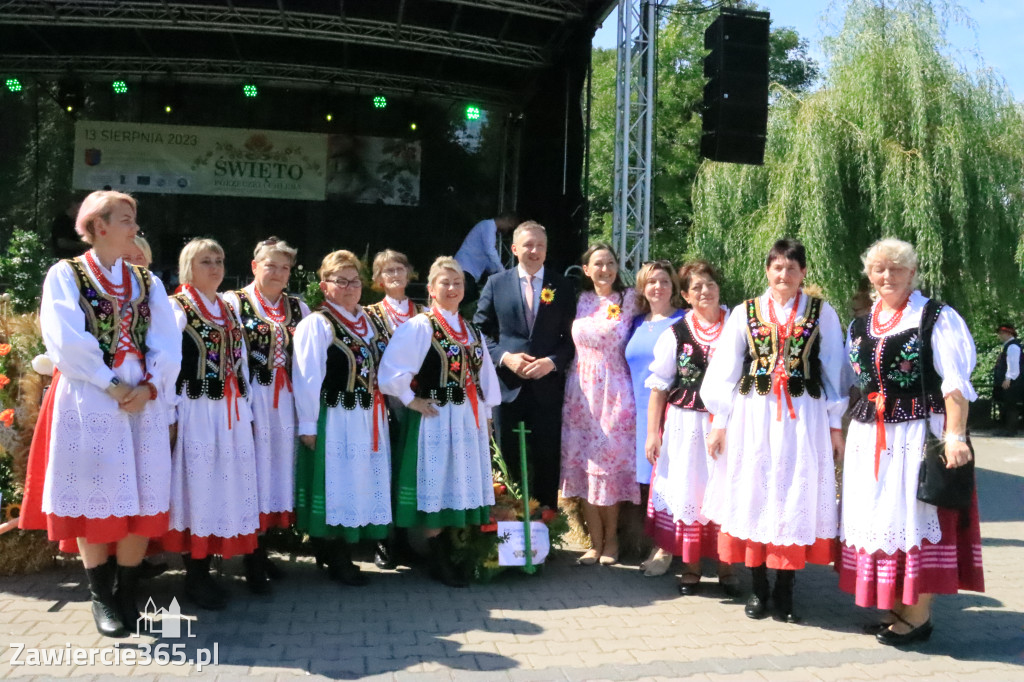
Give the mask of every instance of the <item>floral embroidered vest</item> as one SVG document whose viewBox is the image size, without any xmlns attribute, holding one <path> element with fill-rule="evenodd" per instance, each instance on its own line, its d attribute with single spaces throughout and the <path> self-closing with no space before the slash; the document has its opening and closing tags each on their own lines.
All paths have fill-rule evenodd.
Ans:
<svg viewBox="0 0 1024 682">
<path fill-rule="evenodd" d="M 273 382 L 274 361 L 277 343 L 277 336 L 274 329 L 275 323 L 260 315 L 258 307 L 247 292 L 243 289 L 233 292 L 238 296 L 239 308 L 236 312 L 241 319 L 248 356 L 249 378 L 264 386 L 270 386 Z M 285 369 L 290 377 L 292 372 L 293 338 L 296 326 L 302 317 L 302 310 L 298 298 L 291 296 L 285 296 L 287 303 L 285 307 L 285 319 L 281 324 L 283 328 L 285 363 Z"/>
<path fill-rule="evenodd" d="M 103 355 L 103 362 L 112 369 L 120 335 L 121 313 L 118 309 L 118 300 L 101 291 L 86 274 L 86 269 L 78 258 L 65 260 L 71 267 L 78 285 L 80 296 L 79 303 L 84 313 L 86 322 L 86 331 L 96 337 Z M 128 304 L 130 317 L 128 332 L 132 342 L 143 356 L 147 353 L 146 337 L 151 321 L 151 313 L 149 305 L 149 295 L 151 288 L 151 276 L 148 269 L 130 264 L 129 268 L 139 286 L 139 295 Z"/>
<path fill-rule="evenodd" d="M 190 297 L 183 292 L 172 296 L 185 312 L 186 322 L 182 335 L 182 362 L 176 385 L 176 393 L 195 400 L 204 396 L 214 400 L 223 400 L 226 380 L 230 371 L 237 379 L 239 393 L 244 397 L 247 393 L 247 384 L 242 376 L 242 365 L 244 349 L 244 341 L 241 329 L 233 323 L 230 310 L 225 304 L 221 305 L 228 316 L 228 328 L 216 325 L 203 317 Z"/>
<path fill-rule="evenodd" d="M 870 334 L 870 314 L 855 319 L 850 326 L 850 360 L 861 394 L 852 411 L 852 417 L 861 423 L 874 423 L 878 416 L 877 408 L 871 397 L 880 392 L 884 398 L 883 420 L 889 424 L 927 418 L 929 412 L 944 413 L 945 407 L 941 392 L 941 378 L 934 368 L 931 339 L 933 328 L 944 305 L 929 299 L 922 310 L 921 325 L 879 338 Z M 924 375 L 924 392 L 922 388 L 922 371 Z"/>
<path fill-rule="evenodd" d="M 710 347 L 700 343 L 693 337 L 685 316 L 672 325 L 671 329 L 676 340 L 676 377 L 668 395 L 668 401 L 677 407 L 701 411 L 707 411 L 698 392 L 709 362 Z"/>
<path fill-rule="evenodd" d="M 377 366 L 387 344 L 385 339 L 378 330 L 374 338 L 369 343 L 347 328 L 337 316 L 326 304 L 313 313 L 321 315 L 330 323 L 333 333 L 333 341 L 327 352 L 326 373 L 321 389 L 321 398 L 329 408 L 340 405 L 348 410 L 372 408 L 374 394 L 377 390 Z"/>
<path fill-rule="evenodd" d="M 371 321 L 378 332 L 383 333 L 385 339 L 389 342 L 392 335 L 394 334 L 395 328 L 392 324 L 391 318 L 384 306 L 383 300 L 376 303 L 364 306 L 363 310 Z M 425 309 L 423 305 L 419 304 L 415 304 L 415 311 L 413 315 L 422 313 Z"/>
<path fill-rule="evenodd" d="M 766 320 L 761 310 L 759 297 L 745 301 L 748 347 L 739 388 L 741 394 L 748 395 L 752 387 L 761 395 L 767 395 L 772 389 L 773 373 L 781 355 L 788 384 L 789 396 L 800 396 L 806 391 L 813 398 L 821 398 L 821 370 L 818 355 L 818 342 L 820 315 L 823 303 L 822 299 L 808 296 L 808 301 L 803 316 L 794 321 L 792 336 L 781 343 L 778 326 Z"/>
<path fill-rule="evenodd" d="M 433 399 L 442 406 L 450 402 L 459 406 L 465 402 L 467 379 L 471 378 L 479 394 L 480 388 L 480 370 L 482 366 L 484 350 L 480 331 L 468 321 L 465 323 L 469 336 L 466 346 L 450 336 L 437 320 L 432 310 L 425 313 L 430 320 L 432 327 L 431 345 L 418 372 L 412 382 L 412 387 L 417 397 Z"/>
</svg>

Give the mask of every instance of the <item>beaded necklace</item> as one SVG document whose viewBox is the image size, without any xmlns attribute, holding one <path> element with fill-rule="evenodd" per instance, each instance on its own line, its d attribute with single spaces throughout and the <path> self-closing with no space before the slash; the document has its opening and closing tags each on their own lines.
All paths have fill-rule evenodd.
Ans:
<svg viewBox="0 0 1024 682">
<path fill-rule="evenodd" d="M 271 306 L 262 295 L 258 286 L 254 286 L 255 295 L 266 314 L 269 319 L 279 324 L 284 322 L 286 316 L 285 307 L 288 298 L 282 293 L 276 306 Z"/>
<path fill-rule="evenodd" d="M 781 325 L 775 314 L 774 308 L 775 304 L 774 300 L 769 295 L 769 315 L 771 323 L 779 329 L 780 340 L 785 341 L 792 333 L 793 325 L 795 321 L 799 307 L 801 294 L 798 292 L 791 312 L 785 324 Z"/>
<path fill-rule="evenodd" d="M 230 328 L 230 317 L 224 312 L 224 306 L 220 306 L 222 315 L 214 316 L 204 303 L 202 296 L 195 287 L 190 284 L 185 284 L 182 288 L 187 292 L 195 303 L 200 312 L 203 317 L 217 326 Z"/>
<path fill-rule="evenodd" d="M 339 321 L 354 334 L 361 338 L 365 338 L 368 332 L 368 325 L 366 315 L 359 315 L 358 319 L 354 322 L 350 321 L 343 315 L 339 315 L 336 316 Z"/>
<path fill-rule="evenodd" d="M 706 327 L 702 326 L 695 309 L 689 318 L 692 323 L 691 328 L 699 343 L 706 346 L 710 346 L 720 337 L 723 327 L 723 316 L 719 310 L 719 319 L 715 322 L 710 324 Z"/>
<path fill-rule="evenodd" d="M 448 324 L 441 310 L 434 306 L 432 309 L 435 318 L 439 324 L 448 334 L 452 338 L 459 343 L 464 346 L 469 342 L 469 333 L 464 321 L 462 320 L 461 315 L 457 318 L 461 327 L 461 331 L 457 332 Z"/>
<path fill-rule="evenodd" d="M 382 301 L 383 306 L 391 318 L 394 326 L 396 327 L 407 321 L 415 314 L 415 305 L 412 300 L 408 297 L 408 311 L 404 313 L 401 312 L 391 305 L 386 296 Z"/>
<path fill-rule="evenodd" d="M 871 317 L 871 329 L 872 335 L 877 337 L 884 335 L 896 327 L 901 320 L 903 313 L 909 302 L 909 296 L 889 319 L 884 323 L 880 323 L 880 317 L 882 305 L 880 300 L 876 305 Z"/>
<path fill-rule="evenodd" d="M 85 253 L 85 260 L 90 270 L 98 282 L 104 289 L 118 300 L 119 305 L 123 307 L 124 304 L 127 300 L 130 290 L 129 288 L 130 284 L 128 267 L 124 260 L 121 261 L 122 269 L 122 280 L 120 285 L 114 285 L 106 275 L 96 261 L 91 250 Z"/>
</svg>

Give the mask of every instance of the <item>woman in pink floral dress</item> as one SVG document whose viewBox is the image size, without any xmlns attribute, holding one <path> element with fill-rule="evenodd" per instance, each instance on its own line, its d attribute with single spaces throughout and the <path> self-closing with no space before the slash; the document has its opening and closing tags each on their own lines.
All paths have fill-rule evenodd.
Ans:
<svg viewBox="0 0 1024 682">
<path fill-rule="evenodd" d="M 625 357 L 625 347 L 630 337 L 631 321 L 638 311 L 634 296 L 620 280 L 617 257 L 609 244 L 597 243 L 583 255 L 584 290 L 579 299 L 572 334 L 576 347 L 576 355 L 567 376 L 562 422 L 562 496 L 583 498 L 584 515 L 593 547 L 578 560 L 582 564 L 615 564 L 618 559 L 618 503 L 624 500 L 639 503 L 639 487 L 636 481 L 635 443 L 635 409 L 630 372 Z"/>
</svg>

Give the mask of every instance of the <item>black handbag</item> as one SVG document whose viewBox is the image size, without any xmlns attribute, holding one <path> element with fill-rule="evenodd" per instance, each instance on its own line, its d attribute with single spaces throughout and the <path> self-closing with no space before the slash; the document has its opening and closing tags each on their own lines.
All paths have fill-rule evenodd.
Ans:
<svg viewBox="0 0 1024 682">
<path fill-rule="evenodd" d="M 952 469 L 946 468 L 945 445 L 943 439 L 936 437 L 932 432 L 927 417 L 925 427 L 926 434 L 925 445 L 919 472 L 917 495 L 918 500 L 938 507 L 962 510 L 969 508 L 972 503 L 975 483 L 974 468 L 974 449 L 967 434 L 967 445 L 971 452 L 971 459 L 966 464 Z M 922 354 L 921 360 L 922 364 L 921 373 L 922 397 L 927 406 L 927 392 L 924 379 L 924 363 L 931 361 Z M 922 313 L 919 335 L 922 346 L 925 342 L 924 320 L 929 317 L 927 307 Z"/>
</svg>

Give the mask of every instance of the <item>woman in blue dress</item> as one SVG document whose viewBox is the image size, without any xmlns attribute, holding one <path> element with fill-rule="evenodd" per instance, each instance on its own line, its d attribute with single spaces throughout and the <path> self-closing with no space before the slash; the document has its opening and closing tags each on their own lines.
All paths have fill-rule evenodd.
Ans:
<svg viewBox="0 0 1024 682">
<path fill-rule="evenodd" d="M 661 260 L 644 264 L 636 276 L 636 297 L 640 313 L 633 321 L 633 332 L 625 349 L 625 353 L 631 375 L 634 397 L 637 405 L 636 424 L 636 473 L 638 483 L 646 487 L 651 482 L 652 466 L 646 456 L 645 449 L 647 434 L 647 409 L 651 389 L 644 385 L 651 373 L 649 368 L 654 356 L 654 346 L 660 335 L 683 316 L 682 302 L 678 277 L 669 261 Z M 664 574 L 670 566 L 673 556 L 671 552 L 656 546 L 649 557 L 640 566 L 646 576 L 656 576 Z M 674 529 L 672 514 L 663 512 L 659 515 L 648 509 L 648 517 L 656 526 L 659 521 Z"/>
</svg>

